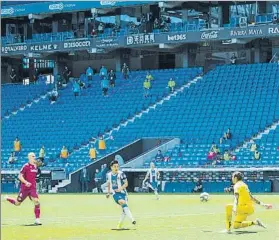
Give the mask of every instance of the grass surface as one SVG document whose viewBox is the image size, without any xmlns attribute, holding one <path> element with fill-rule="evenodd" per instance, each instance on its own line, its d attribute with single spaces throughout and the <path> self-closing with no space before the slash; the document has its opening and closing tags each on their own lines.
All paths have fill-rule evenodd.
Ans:
<svg viewBox="0 0 279 240">
<path fill-rule="evenodd" d="M 239 231 L 235 231 L 230 235 L 220 232 L 224 229 L 225 223 L 224 207 L 228 203 L 232 203 L 233 199 L 231 195 L 210 195 L 210 200 L 206 203 L 200 203 L 198 195 L 162 195 L 159 201 L 155 200 L 154 195 L 129 195 L 129 205 L 132 212 L 137 221 L 136 228 L 126 219 L 124 227 L 130 230 L 117 231 L 111 230 L 117 226 L 121 210 L 114 202 L 112 198 L 107 200 L 104 195 L 74 195 L 66 194 L 64 195 L 41 195 L 41 216 L 42 226 L 25 226 L 34 223 L 33 204 L 27 199 L 20 207 L 16 207 L 6 202 L 2 202 L 1 206 L 2 228 L 2 240 L 106 240 L 110 239 L 115 240 L 187 240 L 191 239 L 204 240 L 243 239 L 247 240 L 251 239 L 256 240 L 279 240 L 279 195 L 259 195 L 258 198 L 264 202 L 273 204 L 273 209 L 267 210 L 257 206 L 254 214 L 250 219 L 259 218 L 269 227 L 265 229 L 253 226 Z"/>
</svg>

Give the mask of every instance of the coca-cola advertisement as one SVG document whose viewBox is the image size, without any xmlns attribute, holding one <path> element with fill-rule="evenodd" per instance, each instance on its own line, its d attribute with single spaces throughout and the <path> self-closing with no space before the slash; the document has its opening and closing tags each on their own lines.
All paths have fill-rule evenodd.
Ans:
<svg viewBox="0 0 279 240">
<path fill-rule="evenodd" d="M 203 32 L 201 35 L 201 40 L 206 40 L 217 39 L 218 37 L 218 35 L 219 31 L 210 31 L 208 32 Z"/>
</svg>

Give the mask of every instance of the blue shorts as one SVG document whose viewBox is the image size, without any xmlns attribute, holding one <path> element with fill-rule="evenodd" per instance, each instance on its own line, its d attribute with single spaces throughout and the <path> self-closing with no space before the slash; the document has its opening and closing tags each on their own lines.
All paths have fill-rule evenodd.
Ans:
<svg viewBox="0 0 279 240">
<path fill-rule="evenodd" d="M 127 202 L 128 201 L 127 196 L 127 195 L 123 193 L 115 193 L 113 196 L 114 201 L 118 204 L 119 204 L 118 201 L 121 200 L 125 200 Z"/>
<path fill-rule="evenodd" d="M 149 187 L 153 189 L 153 190 L 157 190 L 158 186 L 158 182 L 150 182 L 149 185 Z"/>
</svg>

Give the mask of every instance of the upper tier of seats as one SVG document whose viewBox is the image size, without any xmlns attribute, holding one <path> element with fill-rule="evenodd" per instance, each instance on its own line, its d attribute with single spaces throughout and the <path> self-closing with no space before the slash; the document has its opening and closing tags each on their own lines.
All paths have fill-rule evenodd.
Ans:
<svg viewBox="0 0 279 240">
<path fill-rule="evenodd" d="M 143 96 L 143 82 L 147 71 L 135 72 L 131 73 L 131 79 L 125 80 L 117 79 L 115 88 L 109 90 L 108 97 L 103 97 L 101 91 L 100 84 L 98 75 L 94 78 L 92 87 L 82 91 L 82 96 L 75 98 L 72 92 L 72 86 L 70 85 L 65 89 L 60 91 L 60 96 L 56 104 L 50 105 L 49 99 L 42 100 L 27 110 L 20 112 L 14 117 L 4 121 L 2 127 L 2 156 L 4 168 L 19 168 L 26 159 L 25 158 L 28 151 L 35 151 L 37 154 L 42 144 L 45 145 L 46 151 L 48 158 L 52 158 L 59 154 L 62 146 L 65 145 L 71 150 L 75 145 L 80 145 L 87 142 L 93 137 L 97 137 L 99 133 L 103 133 L 124 120 L 152 104 L 163 97 L 168 92 L 167 83 L 170 77 L 176 77 L 176 81 L 178 87 L 201 73 L 201 68 L 194 68 L 190 69 L 174 69 L 162 71 L 150 71 L 154 77 L 151 92 L 152 96 L 145 99 Z M 13 145 L 13 141 L 17 135 L 20 138 L 23 148 L 21 156 L 16 164 L 11 165 L 7 164 L 7 160 Z M 87 150 L 83 158 L 74 158 L 70 157 L 68 160 L 69 166 L 69 171 L 73 170 L 89 162 Z M 49 163 L 48 167 L 65 166 L 65 162 L 60 161 L 53 163 Z M 108 144 L 108 151 L 114 151 L 118 146 Z"/>
</svg>

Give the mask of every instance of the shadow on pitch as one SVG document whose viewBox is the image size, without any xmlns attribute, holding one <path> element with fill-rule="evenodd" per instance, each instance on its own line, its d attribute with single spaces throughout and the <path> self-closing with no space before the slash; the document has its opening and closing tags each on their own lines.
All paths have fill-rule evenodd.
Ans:
<svg viewBox="0 0 279 240">
<path fill-rule="evenodd" d="M 125 228 L 121 229 L 112 229 L 110 230 L 117 231 L 126 231 L 135 230 L 137 229 L 132 229 Z"/>
<path fill-rule="evenodd" d="M 29 227 L 37 227 L 42 225 L 32 224 L 25 224 L 20 226 Z"/>
<path fill-rule="evenodd" d="M 236 235 L 249 234 L 255 234 L 259 232 L 251 231 L 235 231 L 234 234 Z"/>
</svg>

